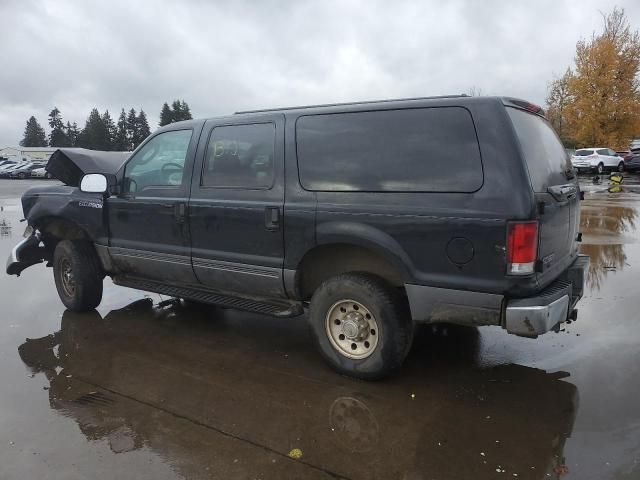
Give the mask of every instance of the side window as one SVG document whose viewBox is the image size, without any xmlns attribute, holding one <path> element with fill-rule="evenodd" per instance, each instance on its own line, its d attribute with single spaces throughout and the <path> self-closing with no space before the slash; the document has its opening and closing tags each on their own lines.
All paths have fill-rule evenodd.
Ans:
<svg viewBox="0 0 640 480">
<path fill-rule="evenodd" d="M 617 156 L 616 152 L 610 149 L 608 151 L 610 156 Z"/>
<path fill-rule="evenodd" d="M 597 152 L 597 154 L 606 156 L 610 154 L 609 153 L 608 149 L 599 149 L 595 151 Z"/>
<path fill-rule="evenodd" d="M 125 168 L 124 192 L 141 192 L 150 187 L 177 187 L 182 184 L 185 161 L 193 130 L 179 130 L 161 133 L 153 138 L 143 146 L 127 164 Z"/>
<path fill-rule="evenodd" d="M 201 185 L 205 187 L 221 187 L 255 189 L 267 189 L 272 186 L 274 171 L 274 158 L 275 124 L 255 124 L 224 126 L 216 127 L 212 130 L 208 144 L 202 175 Z"/>
<path fill-rule="evenodd" d="M 484 177 L 479 147 L 471 115 L 466 109 L 459 107 L 435 107 L 414 109 L 370 111 L 300 116 L 296 123 L 296 140 L 300 182 L 305 189 L 319 191 L 384 191 L 407 192 L 474 192 L 482 186 Z"/>
</svg>

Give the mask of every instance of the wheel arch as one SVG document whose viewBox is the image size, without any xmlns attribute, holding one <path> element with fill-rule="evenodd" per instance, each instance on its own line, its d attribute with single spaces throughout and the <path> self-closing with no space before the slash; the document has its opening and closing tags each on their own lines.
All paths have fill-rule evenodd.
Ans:
<svg viewBox="0 0 640 480">
<path fill-rule="evenodd" d="M 396 287 L 403 287 L 410 277 L 410 269 L 402 262 L 402 257 L 376 244 L 355 239 L 336 239 L 319 244 L 307 251 L 298 264 L 294 281 L 294 292 L 296 297 L 303 300 L 308 300 L 316 289 L 327 279 L 347 272 L 362 272 L 374 275 L 384 280 L 389 284 Z"/>
</svg>

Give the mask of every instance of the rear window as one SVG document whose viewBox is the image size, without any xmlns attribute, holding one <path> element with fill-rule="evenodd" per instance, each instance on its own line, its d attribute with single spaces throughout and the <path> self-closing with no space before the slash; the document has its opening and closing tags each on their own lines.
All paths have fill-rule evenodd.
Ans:
<svg viewBox="0 0 640 480">
<path fill-rule="evenodd" d="M 546 192 L 547 187 L 567 183 L 566 172 L 572 168 L 566 152 L 555 132 L 546 120 L 537 115 L 513 108 L 508 106 L 507 110 L 515 128 L 527 166 L 532 187 L 535 192 Z"/>
<path fill-rule="evenodd" d="M 479 147 L 471 115 L 466 109 L 459 107 L 435 107 L 431 108 L 344 113 L 303 116 L 296 121 L 296 139 L 301 184 L 306 190 L 329 191 L 472 192 L 480 188 L 483 182 L 483 173 Z"/>
<path fill-rule="evenodd" d="M 575 154 L 577 156 L 588 156 L 593 154 L 595 152 L 592 150 L 577 150 Z"/>
</svg>

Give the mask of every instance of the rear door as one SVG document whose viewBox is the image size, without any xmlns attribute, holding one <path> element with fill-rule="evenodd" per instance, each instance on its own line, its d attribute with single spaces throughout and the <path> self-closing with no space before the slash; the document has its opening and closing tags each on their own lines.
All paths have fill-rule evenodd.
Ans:
<svg viewBox="0 0 640 480">
<path fill-rule="evenodd" d="M 283 239 L 284 173 L 284 118 L 282 114 L 206 121 L 198 149 L 189 205 L 192 264 L 198 281 L 210 288 L 221 291 L 240 292 L 260 296 L 284 296 L 282 273 L 284 254 Z"/>
<path fill-rule="evenodd" d="M 579 187 L 563 145 L 550 125 L 545 119 L 535 114 L 511 107 L 506 107 L 517 134 L 528 170 L 532 188 L 534 192 L 539 216 L 539 237 L 538 260 L 540 261 L 538 278 L 542 284 L 547 284 L 566 268 L 577 254 L 575 241 L 579 222 Z"/>
<path fill-rule="evenodd" d="M 600 159 L 606 167 L 613 167 L 614 165 L 614 161 L 611 155 L 611 151 L 610 150 L 605 148 L 606 149 L 599 149 L 595 151 L 599 155 Z M 615 165 L 617 165 L 617 162 L 615 162 Z"/>
</svg>

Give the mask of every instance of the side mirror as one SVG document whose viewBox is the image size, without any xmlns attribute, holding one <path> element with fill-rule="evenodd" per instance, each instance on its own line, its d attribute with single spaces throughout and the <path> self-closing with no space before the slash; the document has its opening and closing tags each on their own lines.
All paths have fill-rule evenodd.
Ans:
<svg viewBox="0 0 640 480">
<path fill-rule="evenodd" d="M 107 182 L 107 178 L 102 174 L 87 174 L 83 176 L 80 185 L 80 191 L 88 193 L 106 193 L 108 185 Z"/>
</svg>

